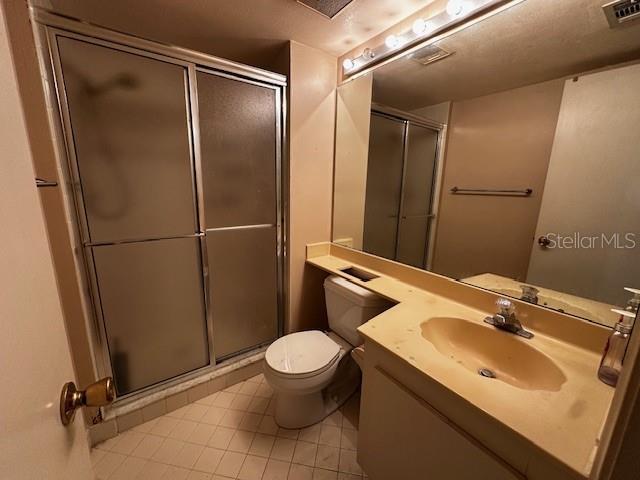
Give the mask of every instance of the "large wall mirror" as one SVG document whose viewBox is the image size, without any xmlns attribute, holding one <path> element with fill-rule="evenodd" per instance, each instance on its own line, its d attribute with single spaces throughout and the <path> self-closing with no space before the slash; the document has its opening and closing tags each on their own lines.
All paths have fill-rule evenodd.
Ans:
<svg viewBox="0 0 640 480">
<path fill-rule="evenodd" d="M 360 250 L 606 325 L 613 325 L 619 316 L 610 309 L 627 306 L 634 293 L 626 290 L 640 287 L 640 20 L 611 29 L 601 8 L 603 0 L 525 0 L 363 75 L 345 81 L 338 89 L 335 164 L 333 242 Z"/>
</svg>

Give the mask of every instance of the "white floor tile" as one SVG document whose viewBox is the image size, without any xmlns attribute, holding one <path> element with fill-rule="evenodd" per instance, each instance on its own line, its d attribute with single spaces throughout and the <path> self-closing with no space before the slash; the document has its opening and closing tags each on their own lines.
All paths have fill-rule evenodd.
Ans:
<svg viewBox="0 0 640 480">
<path fill-rule="evenodd" d="M 241 480 L 363 480 L 363 473 L 357 462 L 359 396 L 352 397 L 343 407 L 318 424 L 300 430 L 279 428 L 274 419 L 275 401 L 272 390 L 260 374 L 247 380 L 186 405 L 172 412 L 137 426 L 95 447 L 90 454 L 97 480 L 227 480 L 234 478 Z"/>
<path fill-rule="evenodd" d="M 233 478 L 236 478 L 239 473 L 246 456 L 245 454 L 234 452 L 228 451 L 224 453 L 224 454 L 215 472 L 216 474 Z"/>
<path fill-rule="evenodd" d="M 290 463 L 288 462 L 281 461 L 270 458 L 267 463 L 263 476 L 262 480 L 287 480 L 288 475 L 290 466 Z"/>
<path fill-rule="evenodd" d="M 250 454 L 268 458 L 270 454 L 274 444 L 276 437 L 268 435 L 257 433 L 254 437 L 248 452 Z"/>
<path fill-rule="evenodd" d="M 131 455 L 137 457 L 148 459 L 152 458 L 152 457 L 160 447 L 164 441 L 164 437 L 153 435 L 144 435 L 144 437 L 138 445 L 134 450 Z"/>
<path fill-rule="evenodd" d="M 261 480 L 267 463 L 267 458 L 249 455 L 245 458 L 237 478 L 240 480 Z"/>
<path fill-rule="evenodd" d="M 317 444 L 299 441 L 297 441 L 293 457 L 293 463 L 314 467 L 315 465 L 315 459 L 318 446 Z"/>
<path fill-rule="evenodd" d="M 319 468 L 338 471 L 339 460 L 339 456 L 340 452 L 339 448 L 325 445 L 318 445 L 315 466 Z"/>
<path fill-rule="evenodd" d="M 225 452 L 225 451 L 209 447 L 205 447 L 202 453 L 194 465 L 194 469 L 199 471 L 203 471 L 209 473 L 213 473 L 218 466 Z"/>
</svg>

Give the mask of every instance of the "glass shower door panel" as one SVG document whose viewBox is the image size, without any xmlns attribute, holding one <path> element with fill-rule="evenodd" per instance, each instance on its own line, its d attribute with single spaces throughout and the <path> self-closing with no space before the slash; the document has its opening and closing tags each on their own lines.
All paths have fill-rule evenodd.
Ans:
<svg viewBox="0 0 640 480">
<path fill-rule="evenodd" d="M 207 231 L 207 247 L 209 255 L 210 294 L 214 331 L 214 352 L 217 360 L 272 340 L 277 337 L 278 302 L 277 263 L 277 227 L 264 227 Z"/>
<path fill-rule="evenodd" d="M 405 123 L 372 113 L 371 120 L 365 203 L 363 251 L 390 259 L 395 259 L 398 219 L 400 204 L 402 182 L 404 138 Z"/>
<path fill-rule="evenodd" d="M 276 93 L 274 89 L 199 71 L 197 77 L 205 220 L 207 229 L 214 228 L 247 225 L 275 224 L 277 215 L 276 162 L 277 145 L 276 138 Z"/>
<path fill-rule="evenodd" d="M 404 187 L 402 193 L 402 208 L 399 225 L 398 240 L 397 261 L 425 269 L 428 243 L 429 227 L 431 223 L 430 215 L 433 195 L 437 151 L 438 131 L 415 125 L 410 123 L 408 129 L 407 148 L 404 178 Z"/>
<path fill-rule="evenodd" d="M 121 239 L 146 239 L 193 234 L 196 230 L 187 104 L 185 90 L 186 71 L 184 67 L 70 38 L 58 37 L 58 46 L 84 203 L 89 234 L 85 241 L 106 242 Z"/>
<path fill-rule="evenodd" d="M 92 249 L 106 335 L 117 392 L 120 396 L 207 365 L 209 361 L 208 345 L 205 315 L 199 238 L 180 238 L 94 247 Z"/>
</svg>

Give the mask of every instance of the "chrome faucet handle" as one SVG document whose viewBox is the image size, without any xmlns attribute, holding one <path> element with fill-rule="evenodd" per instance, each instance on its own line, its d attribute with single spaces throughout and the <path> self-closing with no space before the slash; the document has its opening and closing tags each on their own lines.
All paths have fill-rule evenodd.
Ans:
<svg viewBox="0 0 640 480">
<path fill-rule="evenodd" d="M 505 317 L 512 316 L 515 312 L 515 307 L 512 301 L 508 299 L 500 297 L 495 303 L 499 310 L 499 314 Z"/>
<path fill-rule="evenodd" d="M 532 303 L 537 304 L 539 300 L 538 297 L 539 289 L 530 285 L 522 284 L 520 287 L 522 292 L 521 295 L 521 300 L 523 300 Z"/>
</svg>

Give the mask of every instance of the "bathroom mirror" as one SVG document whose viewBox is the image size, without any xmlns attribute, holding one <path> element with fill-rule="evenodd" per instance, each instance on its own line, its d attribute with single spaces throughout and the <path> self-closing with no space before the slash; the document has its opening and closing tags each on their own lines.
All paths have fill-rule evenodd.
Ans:
<svg viewBox="0 0 640 480">
<path fill-rule="evenodd" d="M 338 89 L 335 152 L 333 242 L 444 275 L 505 295 L 520 298 L 609 326 L 619 318 L 610 308 L 625 307 L 632 294 L 623 287 L 640 288 L 637 264 L 640 259 L 640 43 L 640 19 L 611 28 L 598 0 L 523 1 L 364 74 L 347 79 Z"/>
</svg>

